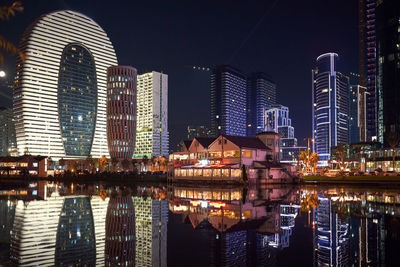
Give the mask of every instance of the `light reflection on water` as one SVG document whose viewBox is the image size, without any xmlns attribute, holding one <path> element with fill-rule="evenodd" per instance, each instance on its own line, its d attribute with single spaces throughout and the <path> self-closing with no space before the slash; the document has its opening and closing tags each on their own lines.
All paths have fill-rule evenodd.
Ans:
<svg viewBox="0 0 400 267">
<path fill-rule="evenodd" d="M 0 265 L 27 266 L 37 265 L 52 266 L 187 266 L 192 266 L 397 266 L 400 229 L 400 190 L 328 187 L 301 187 L 283 186 L 248 188 L 227 186 L 202 187 L 169 185 L 128 186 L 62 184 L 55 184 L 43 182 L 26 184 L 1 185 L 0 194 Z"/>
</svg>

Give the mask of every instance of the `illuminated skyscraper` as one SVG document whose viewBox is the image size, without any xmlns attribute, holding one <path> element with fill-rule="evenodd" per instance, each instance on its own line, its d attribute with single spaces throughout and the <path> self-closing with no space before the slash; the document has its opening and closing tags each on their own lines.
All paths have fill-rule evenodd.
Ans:
<svg viewBox="0 0 400 267">
<path fill-rule="evenodd" d="M 29 153 L 33 155 L 51 156 L 56 159 L 61 158 L 85 158 L 89 155 L 95 158 L 109 155 L 106 136 L 106 84 L 107 68 L 112 65 L 117 65 L 117 60 L 113 46 L 107 35 L 99 25 L 91 19 L 82 14 L 68 10 L 63 10 L 43 15 L 27 28 L 21 40 L 20 50 L 28 56 L 25 61 L 18 60 L 15 80 L 14 95 L 14 113 L 17 145 L 19 154 Z"/>
<path fill-rule="evenodd" d="M 247 80 L 247 136 L 252 137 L 264 130 L 264 115 L 263 113 L 265 109 L 270 107 L 276 104 L 276 84 L 266 74 L 261 72 L 260 72 L 250 74 Z"/>
<path fill-rule="evenodd" d="M 366 88 L 368 93 L 366 101 L 367 103 L 367 119 L 366 117 L 367 125 L 367 141 L 373 141 L 377 136 L 377 101 L 376 78 L 376 15 L 375 17 L 376 0 L 359 0 L 359 17 L 358 15 L 359 23 L 359 63 L 360 85 Z"/>
<path fill-rule="evenodd" d="M 134 156 L 136 158 L 141 158 L 144 156 L 150 157 L 155 156 L 168 155 L 169 147 L 168 116 L 168 75 L 154 71 L 152 72 L 143 74 L 137 76 L 137 121 L 136 140 Z"/>
<path fill-rule="evenodd" d="M 294 135 L 294 128 L 291 123 L 291 119 L 289 117 L 289 108 L 278 104 L 276 104 L 264 109 L 263 124 L 263 131 L 273 131 L 281 134 L 280 143 L 280 147 L 281 151 L 280 156 L 280 161 L 288 163 L 296 163 L 298 159 L 300 151 L 307 149 L 304 147 L 299 147 L 297 143 L 297 139 Z"/>
<path fill-rule="evenodd" d="M 349 78 L 338 72 L 337 67 L 338 55 L 335 53 L 327 53 L 318 57 L 316 61 L 316 67 L 312 72 L 312 134 L 315 141 L 313 144 L 315 150 L 319 155 L 322 164 L 326 164 L 330 157 L 332 147 L 336 146 L 342 143 L 348 143 L 349 137 L 349 126 L 348 122 L 349 116 Z"/>
<path fill-rule="evenodd" d="M 136 82 L 137 84 L 136 75 L 137 73 L 135 68 L 128 66 L 113 66 L 108 68 L 107 85 L 107 136 L 109 152 L 112 158 L 120 158 L 131 159 L 135 148 L 136 130 Z"/>
<path fill-rule="evenodd" d="M 216 136 L 223 134 L 237 136 L 246 136 L 246 76 L 238 70 L 228 65 L 221 65 L 212 69 L 211 78 L 211 135 Z"/>
<path fill-rule="evenodd" d="M 167 200 L 162 200 L 147 198 L 145 199 L 141 197 L 134 197 L 133 200 L 135 208 L 136 226 L 136 266 L 147 267 L 159 266 L 160 267 L 167 266 L 167 235 L 168 213 L 168 204 Z"/>
<path fill-rule="evenodd" d="M 367 103 L 366 102 L 367 95 L 366 88 L 359 85 L 350 85 L 349 88 L 350 95 L 349 104 L 349 143 L 366 142 L 367 140 L 367 134 L 366 107 Z"/>
<path fill-rule="evenodd" d="M 396 0 L 385 0 L 383 1 L 377 1 L 376 10 L 376 30 L 377 40 L 376 44 L 377 54 L 377 80 L 378 104 L 378 141 L 388 146 L 391 133 L 400 134 L 400 45 L 400 1 Z"/>
</svg>

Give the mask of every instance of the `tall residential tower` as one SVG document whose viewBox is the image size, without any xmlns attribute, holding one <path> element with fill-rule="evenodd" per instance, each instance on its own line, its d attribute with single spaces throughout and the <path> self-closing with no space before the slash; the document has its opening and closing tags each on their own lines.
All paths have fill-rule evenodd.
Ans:
<svg viewBox="0 0 400 267">
<path fill-rule="evenodd" d="M 211 135 L 216 136 L 223 134 L 237 136 L 246 136 L 246 76 L 240 71 L 228 65 L 221 65 L 212 69 L 211 78 Z"/>
<path fill-rule="evenodd" d="M 375 17 L 376 0 L 359 0 L 359 36 L 359 63 L 360 85 L 367 88 L 366 108 L 367 110 L 367 141 L 374 141 L 377 137 L 377 101 L 376 78 L 376 15 Z"/>
<path fill-rule="evenodd" d="M 247 136 L 253 137 L 258 133 L 262 132 L 264 127 L 264 115 L 263 113 L 265 108 L 268 108 L 275 104 L 276 104 L 276 85 L 266 74 L 261 72 L 259 72 L 250 74 L 247 80 Z"/>
<path fill-rule="evenodd" d="M 141 158 L 145 156 L 149 158 L 153 156 L 167 156 L 169 151 L 168 113 L 168 75 L 154 71 L 137 76 L 137 119 L 136 142 L 134 156 L 136 158 Z"/>
</svg>

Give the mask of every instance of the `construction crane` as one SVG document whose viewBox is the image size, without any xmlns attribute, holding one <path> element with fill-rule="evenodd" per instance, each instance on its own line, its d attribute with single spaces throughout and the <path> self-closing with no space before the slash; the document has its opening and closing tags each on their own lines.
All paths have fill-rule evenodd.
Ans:
<svg viewBox="0 0 400 267">
<path fill-rule="evenodd" d="M 188 68 L 195 70 L 205 71 L 209 71 L 212 69 L 208 67 L 204 67 L 196 66 L 187 65 L 183 67 Z"/>
</svg>

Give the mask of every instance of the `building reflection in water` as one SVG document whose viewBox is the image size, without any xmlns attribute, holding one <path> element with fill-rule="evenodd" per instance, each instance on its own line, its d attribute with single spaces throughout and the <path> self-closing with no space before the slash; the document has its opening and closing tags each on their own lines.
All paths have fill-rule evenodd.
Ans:
<svg viewBox="0 0 400 267">
<path fill-rule="evenodd" d="M 68 185 L 37 183 L 26 189 L 0 191 L 0 264 L 16 266 L 105 266 L 167 266 L 167 241 L 168 211 L 180 215 L 183 223 L 191 225 L 209 245 L 202 247 L 209 256 L 208 262 L 213 266 L 277 266 L 280 251 L 291 246 L 294 229 L 299 213 L 303 221 L 309 216 L 309 237 L 305 242 L 314 245 L 307 258 L 313 256 L 314 266 L 386 266 L 387 260 L 396 257 L 396 252 L 391 245 L 399 241 L 400 194 L 396 192 L 361 192 L 342 189 L 320 189 L 313 187 L 262 187 L 245 189 L 240 187 L 195 187 L 171 186 L 166 190 L 162 188 L 144 187 L 135 188 Z"/>
<path fill-rule="evenodd" d="M 189 223 L 196 229 L 200 230 L 207 235 L 211 243 L 210 248 L 211 261 L 212 266 L 276 266 L 276 255 L 279 250 L 289 246 L 289 240 L 299 208 L 296 188 L 281 188 L 249 189 L 248 193 L 242 188 L 225 188 L 221 187 L 199 188 L 173 186 L 170 190 L 170 209 L 173 213 L 182 214 L 184 222 Z"/>
<path fill-rule="evenodd" d="M 105 256 L 105 260 L 106 266 L 135 266 L 135 214 L 133 202 L 131 196 L 126 196 L 118 195 L 116 196 L 111 196 L 108 205 L 106 219 L 106 233 Z"/>
<path fill-rule="evenodd" d="M 55 259 L 55 266 L 74 266 L 78 265 L 83 266 L 94 266 L 96 258 L 95 243 L 95 236 L 93 219 L 89 197 L 70 197 L 65 198 L 59 219 L 58 227 L 56 236 Z"/>
<path fill-rule="evenodd" d="M 388 239 L 397 239 L 400 237 L 392 235 L 394 228 L 399 228 L 399 225 L 394 226 L 392 222 L 397 222 L 400 215 L 400 194 L 397 192 L 350 192 L 333 190 L 329 191 L 307 190 L 302 191 L 302 202 L 309 204 L 310 200 L 313 196 L 317 196 L 318 202 L 317 207 L 311 208 L 309 212 L 312 217 L 310 221 L 310 225 L 313 229 L 314 239 L 314 266 L 386 266 L 386 254 L 388 250 L 386 246 Z M 397 256 L 392 254 L 392 258 Z"/>
<path fill-rule="evenodd" d="M 134 207 L 135 205 L 136 225 L 136 266 L 141 266 L 145 267 L 158 266 L 162 267 L 167 265 L 167 235 L 168 213 L 168 203 L 166 199 L 154 199 L 149 196 L 142 196 L 140 197 L 133 197 Z"/>
</svg>

